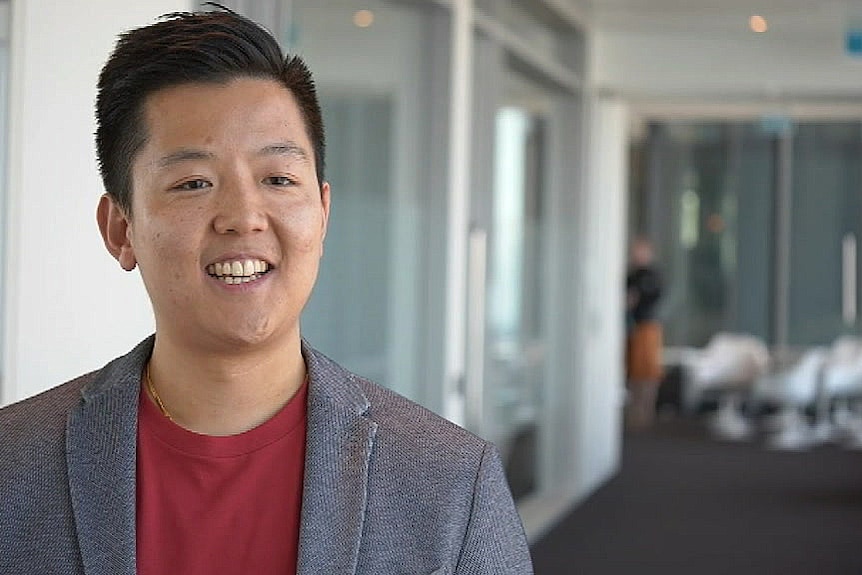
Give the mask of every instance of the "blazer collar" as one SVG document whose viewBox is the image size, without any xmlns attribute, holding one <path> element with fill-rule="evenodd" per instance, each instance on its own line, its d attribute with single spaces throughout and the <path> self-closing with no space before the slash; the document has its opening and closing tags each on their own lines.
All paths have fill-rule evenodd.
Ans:
<svg viewBox="0 0 862 575">
<path fill-rule="evenodd" d="M 297 574 L 310 575 L 322 573 L 352 574 L 356 571 L 367 501 L 369 462 L 378 425 L 368 417 L 369 403 L 353 375 L 313 349 L 303 340 L 303 352 L 309 376 L 309 390 L 305 472 Z"/>
<path fill-rule="evenodd" d="M 94 380 L 82 390 L 83 402 L 68 416 L 66 441 L 68 476 L 73 510 L 85 574 L 90 575 L 134 575 L 136 571 L 135 519 L 136 515 L 136 447 L 139 386 L 143 366 L 151 352 L 154 339 L 150 337 L 126 355 L 111 362 L 96 375 Z"/>
</svg>

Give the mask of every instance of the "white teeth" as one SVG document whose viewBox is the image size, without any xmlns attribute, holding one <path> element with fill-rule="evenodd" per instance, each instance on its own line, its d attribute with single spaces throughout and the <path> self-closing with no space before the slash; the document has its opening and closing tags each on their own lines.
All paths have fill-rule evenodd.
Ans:
<svg viewBox="0 0 862 575">
<path fill-rule="evenodd" d="M 230 285 L 235 285 L 241 283 L 246 283 L 260 278 L 260 276 L 268 271 L 269 267 L 268 263 L 262 260 L 254 260 L 248 259 L 228 262 L 221 262 L 209 265 L 205 268 L 209 274 L 221 280 Z"/>
<path fill-rule="evenodd" d="M 262 276 L 259 274 L 254 274 L 251 276 L 222 276 L 217 279 L 229 285 L 237 285 L 243 283 L 249 283 L 256 280 Z"/>
</svg>

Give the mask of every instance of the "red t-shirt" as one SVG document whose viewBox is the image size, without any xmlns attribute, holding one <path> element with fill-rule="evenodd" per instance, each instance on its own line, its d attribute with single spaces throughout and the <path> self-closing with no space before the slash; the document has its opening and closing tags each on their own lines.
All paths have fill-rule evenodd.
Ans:
<svg viewBox="0 0 862 575">
<path fill-rule="evenodd" d="M 206 436 L 185 430 L 164 417 L 142 389 L 140 399 L 137 462 L 137 571 L 139 575 L 292 574 L 296 571 L 305 452 L 307 383 L 275 416 L 258 427 L 238 435 L 223 437 Z"/>
</svg>

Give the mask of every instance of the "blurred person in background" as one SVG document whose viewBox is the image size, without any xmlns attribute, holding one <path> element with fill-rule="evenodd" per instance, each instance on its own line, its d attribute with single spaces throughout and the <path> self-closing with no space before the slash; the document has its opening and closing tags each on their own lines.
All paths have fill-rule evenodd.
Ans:
<svg viewBox="0 0 862 575">
<path fill-rule="evenodd" d="M 657 318 L 657 308 L 662 292 L 661 276 L 656 266 L 654 248 L 649 239 L 638 235 L 631 244 L 629 264 L 626 281 L 626 355 L 625 359 L 627 392 L 626 421 L 631 429 L 642 429 L 651 425 L 655 415 L 657 393 L 663 373 L 662 362 L 663 333 L 661 325 Z"/>
<path fill-rule="evenodd" d="M 312 74 L 301 59 L 283 54 L 275 39 L 258 25 L 227 10 L 166 15 L 158 22 L 123 34 L 100 74 L 96 107 L 98 159 L 106 192 L 98 202 L 97 221 L 107 250 L 125 271 L 139 269 L 154 311 L 156 333 L 99 370 L 0 410 L 0 573 L 22 575 L 387 574 L 523 575 L 532 572 L 526 539 L 494 446 L 398 395 L 347 371 L 314 349 L 300 335 L 300 316 L 316 280 L 330 209 L 330 187 L 324 179 L 324 131 Z"/>
</svg>

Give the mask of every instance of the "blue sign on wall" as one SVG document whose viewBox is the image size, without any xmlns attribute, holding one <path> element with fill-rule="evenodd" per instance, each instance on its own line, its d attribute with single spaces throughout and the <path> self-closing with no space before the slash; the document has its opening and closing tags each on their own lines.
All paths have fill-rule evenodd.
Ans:
<svg viewBox="0 0 862 575">
<path fill-rule="evenodd" d="M 862 27 L 858 28 L 848 28 L 845 34 L 845 49 L 850 56 L 862 57 Z"/>
<path fill-rule="evenodd" d="M 760 118 L 760 126 L 762 133 L 770 135 L 779 136 L 790 134 L 793 130 L 793 122 L 791 118 L 787 116 L 778 114 L 772 114 L 770 115 L 765 115 Z"/>
</svg>

